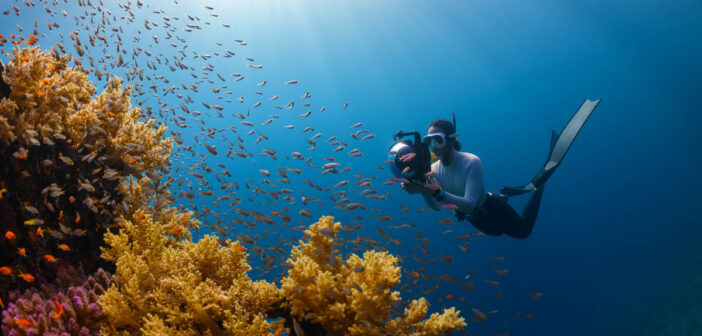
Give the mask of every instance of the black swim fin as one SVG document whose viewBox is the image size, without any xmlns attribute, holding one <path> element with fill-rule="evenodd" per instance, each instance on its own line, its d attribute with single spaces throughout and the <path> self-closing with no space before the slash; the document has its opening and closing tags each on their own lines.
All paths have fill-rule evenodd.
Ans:
<svg viewBox="0 0 702 336">
<path fill-rule="evenodd" d="M 501 197 L 505 198 L 526 193 L 535 189 L 541 188 L 548 179 L 555 171 L 562 161 L 579 132 L 591 114 L 598 105 L 600 101 L 599 99 L 594 101 L 586 100 L 575 113 L 560 133 L 552 132 L 549 155 L 541 170 L 537 173 L 529 184 L 523 186 L 513 187 L 505 186 L 501 187 Z"/>
</svg>

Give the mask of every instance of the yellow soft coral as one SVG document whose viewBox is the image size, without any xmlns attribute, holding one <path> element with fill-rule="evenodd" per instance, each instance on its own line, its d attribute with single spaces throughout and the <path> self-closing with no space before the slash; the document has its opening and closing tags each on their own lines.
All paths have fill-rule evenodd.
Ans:
<svg viewBox="0 0 702 336">
<path fill-rule="evenodd" d="M 122 80 L 117 77 L 112 78 L 103 92 L 93 100 L 96 90 L 80 67 L 76 68 L 69 67 L 70 56 L 51 55 L 35 47 L 26 49 L 14 48 L 13 59 L 8 63 L 4 76 L 11 89 L 10 97 L 0 100 L 0 141 L 8 144 L 19 138 L 23 144 L 29 143 L 32 138 L 52 137 L 56 134 L 64 133 L 77 143 L 91 148 L 94 153 L 104 153 L 109 165 L 121 160 L 131 173 L 162 167 L 167 163 L 172 145 L 172 140 L 165 138 L 166 127 L 162 125 L 156 128 L 154 120 L 142 121 L 140 110 L 132 106 L 130 102 L 131 86 L 122 87 Z"/>
<path fill-rule="evenodd" d="M 163 139 L 167 129 L 165 125 L 155 128 L 153 119 L 141 123 L 140 110 L 130 105 L 131 86 L 122 87 L 122 79 L 113 76 L 109 81 L 105 90 L 88 104 L 70 116 L 66 122 L 69 127 L 69 133 L 71 138 L 81 143 L 95 144 L 107 148 L 108 155 L 114 159 L 118 158 L 135 169 L 144 170 L 165 165 L 168 159 L 172 145 L 172 139 Z"/>
<path fill-rule="evenodd" d="M 11 93 L 8 99 L 11 103 L 0 103 L 0 122 L 2 131 L 0 138 L 7 144 L 18 138 L 22 139 L 26 143 L 31 136 L 27 131 L 36 131 L 40 136 L 51 137 L 56 133 L 60 133 L 66 130 L 66 121 L 73 112 L 91 101 L 96 89 L 88 80 L 87 74 L 68 66 L 69 56 L 57 58 L 35 47 L 22 49 L 17 48 L 13 49 L 13 58 L 6 66 L 5 79 L 11 88 Z"/>
<path fill-rule="evenodd" d="M 353 254 L 346 260 L 332 252 L 332 244 L 341 227 L 340 223 L 334 223 L 333 217 L 322 217 L 305 231 L 309 242 L 300 241 L 299 245 L 294 247 L 287 262 L 290 267 L 288 274 L 282 281 L 281 291 L 284 299 L 282 306 L 290 310 L 292 317 L 300 320 L 304 319 L 321 325 L 327 332 L 354 335 L 382 335 L 386 334 L 409 335 L 435 335 L 464 328 L 466 323 L 453 308 L 446 310 L 441 314 L 436 313 L 426 319 L 427 305 L 425 300 L 414 301 L 401 317 L 391 320 L 391 308 L 400 301 L 399 292 L 390 290 L 400 283 L 401 271 L 397 265 L 398 259 L 386 252 L 366 251 L 362 258 Z"/>
<path fill-rule="evenodd" d="M 186 228 L 198 226 L 191 213 L 182 214 L 170 208 L 158 213 L 157 219 L 143 205 L 122 220 L 120 233 L 107 233 L 105 239 L 110 248 L 103 249 L 103 258 L 116 262 L 117 270 L 115 275 L 116 285 L 112 286 L 99 301 L 110 323 L 102 332 L 107 335 L 264 335 L 270 328 L 264 312 L 280 298 L 278 290 L 274 285 L 264 281 L 252 281 L 246 273 L 251 269 L 246 260 L 246 250 L 236 242 L 227 241 L 223 247 L 215 237 L 206 236 L 195 243 L 190 240 Z M 138 194 L 145 182 L 134 183 L 127 194 Z M 169 237 L 175 224 L 180 226 L 184 234 L 176 238 Z"/>
<path fill-rule="evenodd" d="M 392 320 L 385 324 L 384 329 L 388 334 L 397 335 L 429 336 L 443 334 L 451 330 L 460 330 L 466 326 L 464 319 L 459 316 L 459 312 L 453 307 L 444 310 L 442 314 L 436 313 L 432 314 L 429 318 L 424 319 L 428 309 L 428 305 L 424 297 L 411 302 L 408 308 L 406 308 L 403 315 Z"/>
</svg>

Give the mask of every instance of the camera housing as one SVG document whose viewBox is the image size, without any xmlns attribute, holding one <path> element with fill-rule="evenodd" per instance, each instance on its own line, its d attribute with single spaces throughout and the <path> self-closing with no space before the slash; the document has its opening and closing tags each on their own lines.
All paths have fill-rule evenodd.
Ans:
<svg viewBox="0 0 702 336">
<path fill-rule="evenodd" d="M 397 178 L 404 178 L 411 181 L 426 183 L 426 178 L 425 174 L 431 170 L 431 158 L 428 146 L 421 141 L 421 135 L 417 132 L 407 132 L 399 131 L 392 136 L 395 142 L 391 147 L 389 153 L 389 163 L 390 169 Z M 412 136 L 413 140 L 402 140 L 404 138 Z"/>
</svg>

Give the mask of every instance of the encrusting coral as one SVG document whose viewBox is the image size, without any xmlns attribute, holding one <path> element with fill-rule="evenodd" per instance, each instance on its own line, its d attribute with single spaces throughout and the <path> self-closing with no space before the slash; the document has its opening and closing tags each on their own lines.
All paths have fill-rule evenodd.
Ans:
<svg viewBox="0 0 702 336">
<path fill-rule="evenodd" d="M 115 262 L 117 266 L 115 277 L 116 282 L 99 301 L 108 318 L 109 324 L 101 330 L 104 335 L 264 335 L 272 328 L 264 313 L 280 296 L 274 284 L 263 281 L 252 281 L 246 274 L 251 269 L 246 260 L 246 249 L 237 242 L 227 241 L 223 247 L 214 236 L 206 236 L 195 243 L 190 240 L 188 229 L 199 225 L 192 212 L 180 213 L 173 208 L 161 210 L 156 214 L 146 212 L 148 204 L 139 205 L 144 186 L 150 185 L 148 179 L 144 178 L 138 183 L 131 184 L 127 187 L 135 214 L 121 223 L 122 228 L 118 234 L 106 234 L 105 239 L 109 247 L 104 249 L 104 258 Z"/>
<path fill-rule="evenodd" d="M 333 241 L 339 232 L 341 224 L 333 221 L 333 217 L 322 217 L 305 231 L 308 242 L 300 241 L 299 245 L 294 247 L 288 260 L 289 273 L 282 281 L 281 291 L 284 299 L 283 306 L 290 309 L 291 316 L 299 320 L 306 320 L 321 325 L 326 332 L 347 335 L 435 335 L 462 329 L 466 324 L 454 308 L 446 309 L 440 314 L 436 313 L 425 319 L 428 306 L 424 299 L 413 301 L 401 316 L 390 321 L 392 307 L 400 302 L 399 292 L 391 290 L 400 283 L 401 274 L 397 258 L 385 252 L 366 251 L 362 259 L 353 253 L 346 261 L 333 247 Z"/>
<path fill-rule="evenodd" d="M 40 290 L 32 289 L 25 291 L 21 296 L 17 290 L 10 293 L 10 297 L 12 301 L 2 313 L 2 331 L 4 335 L 13 336 L 36 335 L 54 336 L 65 335 L 99 335 L 99 330 L 106 321 L 101 309 L 97 303 L 98 298 L 104 293 L 112 281 L 110 274 L 100 269 L 93 275 L 89 277 L 80 285 L 67 285 L 85 277 L 80 271 L 70 266 L 65 266 L 59 269 L 56 282 L 49 284 L 44 284 Z"/>
</svg>

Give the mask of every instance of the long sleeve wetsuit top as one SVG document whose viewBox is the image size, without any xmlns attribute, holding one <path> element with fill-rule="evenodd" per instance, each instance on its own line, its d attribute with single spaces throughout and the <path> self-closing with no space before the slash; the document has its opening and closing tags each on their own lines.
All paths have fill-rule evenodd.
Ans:
<svg viewBox="0 0 702 336">
<path fill-rule="evenodd" d="M 444 192 L 444 199 L 443 203 L 456 205 L 458 210 L 467 214 L 471 214 L 476 207 L 482 206 L 487 196 L 484 188 L 482 163 L 476 155 L 470 153 L 454 151 L 453 160 L 448 166 L 444 166 L 440 160 L 433 163 L 430 170 L 434 173 L 434 180 L 440 185 Z M 430 196 L 424 199 L 431 208 L 438 209 L 438 203 Z"/>
</svg>

